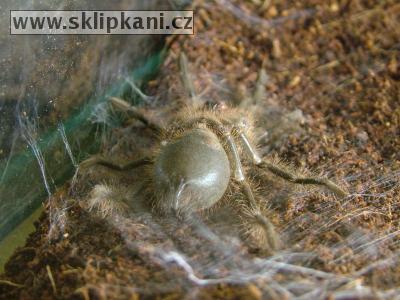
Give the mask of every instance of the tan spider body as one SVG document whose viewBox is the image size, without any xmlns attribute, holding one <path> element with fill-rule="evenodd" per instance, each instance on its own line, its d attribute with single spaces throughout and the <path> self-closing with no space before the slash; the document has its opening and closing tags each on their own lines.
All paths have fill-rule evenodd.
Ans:
<svg viewBox="0 0 400 300">
<path fill-rule="evenodd" d="M 347 196 L 345 191 L 327 178 L 313 177 L 303 177 L 260 157 L 251 136 L 254 131 L 252 117 L 246 110 L 246 100 L 237 108 L 229 108 L 222 106 L 208 109 L 197 99 L 188 69 L 186 56 L 182 53 L 180 60 L 183 83 L 191 98 L 186 108 L 180 110 L 166 127 L 152 121 L 144 114 L 121 99 L 111 97 L 111 102 L 114 107 L 127 113 L 154 131 L 160 142 L 158 148 L 152 151 L 153 155 L 122 165 L 118 165 L 106 159 L 97 157 L 86 160 L 80 165 L 85 167 L 97 164 L 121 171 L 132 169 L 146 165 L 144 176 L 147 188 L 146 195 L 151 195 L 150 206 L 158 212 L 190 217 L 193 213 L 207 211 L 216 206 L 226 195 L 229 190 L 241 191 L 242 198 L 228 199 L 227 203 L 233 206 L 242 221 L 246 233 L 258 247 L 270 253 L 280 248 L 280 239 L 273 226 L 265 214 L 266 209 L 260 200 L 254 195 L 253 188 L 246 175 L 242 163 L 246 161 L 247 166 L 255 168 L 260 172 L 268 172 L 291 183 L 319 185 L 325 187 L 340 197 Z M 260 91 L 266 76 L 261 71 L 257 85 L 255 98 L 260 98 Z M 95 204 L 100 207 L 103 215 L 107 214 L 107 210 L 101 202 Z M 111 207 L 108 211 L 119 211 Z"/>
<path fill-rule="evenodd" d="M 241 163 L 246 160 L 261 172 L 269 172 L 292 183 L 322 185 L 341 196 L 347 195 L 341 188 L 326 178 L 304 177 L 298 177 L 294 174 L 261 158 L 249 137 L 252 131 L 251 116 L 239 109 L 210 110 L 202 107 L 190 107 L 182 110 L 165 128 L 151 121 L 144 115 L 123 100 L 112 98 L 112 104 L 119 109 L 132 113 L 133 117 L 137 119 L 153 130 L 160 139 L 160 144 L 151 156 L 120 166 L 101 158 L 92 158 L 82 163 L 85 166 L 96 164 L 123 171 L 146 165 L 145 175 L 147 186 L 147 193 L 151 195 L 151 205 L 156 211 L 182 216 L 189 216 L 193 213 L 205 211 L 214 207 L 223 198 L 230 185 L 241 191 L 243 199 L 235 199 L 242 205 L 233 205 L 242 219 L 246 219 L 246 230 L 259 247 L 270 253 L 278 249 L 281 244 L 272 224 L 265 215 L 265 208 L 260 207 L 260 202 L 254 195 L 251 183 L 247 178 Z"/>
</svg>

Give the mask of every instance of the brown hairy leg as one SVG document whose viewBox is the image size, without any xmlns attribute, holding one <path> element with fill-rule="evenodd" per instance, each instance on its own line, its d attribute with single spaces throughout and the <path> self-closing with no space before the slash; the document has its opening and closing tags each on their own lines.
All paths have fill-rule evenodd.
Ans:
<svg viewBox="0 0 400 300">
<path fill-rule="evenodd" d="M 289 182 L 297 184 L 310 185 L 318 185 L 323 186 L 335 194 L 340 197 L 345 197 L 349 194 L 347 192 L 332 181 L 325 177 L 301 177 L 267 161 L 261 159 L 258 154 L 255 148 L 251 144 L 248 139 L 245 133 L 239 129 L 237 129 L 239 132 L 239 138 L 244 149 L 251 158 L 256 166 L 263 170 L 267 170 L 273 174 Z"/>
<path fill-rule="evenodd" d="M 119 98 L 115 97 L 110 97 L 110 101 L 113 106 L 114 107 L 121 111 L 129 113 L 132 117 L 138 120 L 158 134 L 162 133 L 164 132 L 164 128 L 158 124 L 153 122 L 145 115 L 136 108 L 125 101 Z"/>
</svg>

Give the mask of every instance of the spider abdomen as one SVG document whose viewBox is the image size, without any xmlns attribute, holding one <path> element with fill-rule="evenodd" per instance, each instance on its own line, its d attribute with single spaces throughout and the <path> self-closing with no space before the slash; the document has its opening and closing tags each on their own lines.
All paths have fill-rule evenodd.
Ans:
<svg viewBox="0 0 400 300">
<path fill-rule="evenodd" d="M 160 199 L 159 205 L 166 210 L 187 211 L 192 211 L 205 209 L 210 207 L 223 197 L 228 185 L 230 177 L 230 167 L 227 155 L 217 136 L 207 129 L 194 129 L 189 131 L 182 136 L 162 147 L 156 159 L 154 166 L 154 184 Z"/>
</svg>

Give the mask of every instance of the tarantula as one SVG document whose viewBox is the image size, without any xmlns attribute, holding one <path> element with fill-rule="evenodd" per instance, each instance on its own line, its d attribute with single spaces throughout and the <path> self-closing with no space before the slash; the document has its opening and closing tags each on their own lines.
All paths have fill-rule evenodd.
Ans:
<svg viewBox="0 0 400 300">
<path fill-rule="evenodd" d="M 151 121 L 148 117 L 126 102 L 117 98 L 112 98 L 110 103 L 121 110 L 130 112 L 132 116 L 154 131 L 160 139 L 160 145 L 150 156 L 121 165 L 116 164 L 109 160 L 99 157 L 89 158 L 80 165 L 86 167 L 97 164 L 121 171 L 129 170 L 143 166 L 147 166 L 145 176 L 148 180 L 148 186 L 154 196 L 151 202 L 152 207 L 158 211 L 189 215 L 193 212 L 205 211 L 211 208 L 224 198 L 230 185 L 238 187 L 245 199 L 245 212 L 237 211 L 241 216 L 246 215 L 247 223 L 258 227 L 252 232 L 260 247 L 272 252 L 280 247 L 280 240 L 272 224 L 268 219 L 253 192 L 252 187 L 247 178 L 241 161 L 246 158 L 257 168 L 262 172 L 269 172 L 289 182 L 297 184 L 310 184 L 324 186 L 339 196 L 345 196 L 346 192 L 327 178 L 311 177 L 300 177 L 271 162 L 261 158 L 257 151 L 251 138 L 253 127 L 250 116 L 242 109 L 212 110 L 200 106 L 190 105 L 177 113 L 168 126 L 164 127 Z"/>
</svg>

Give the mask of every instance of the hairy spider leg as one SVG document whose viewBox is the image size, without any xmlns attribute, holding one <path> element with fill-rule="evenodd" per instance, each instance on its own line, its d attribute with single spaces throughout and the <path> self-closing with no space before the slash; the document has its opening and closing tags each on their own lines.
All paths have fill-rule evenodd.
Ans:
<svg viewBox="0 0 400 300">
<path fill-rule="evenodd" d="M 74 177 L 76 177 L 80 169 L 86 169 L 92 166 L 97 165 L 101 165 L 110 169 L 120 171 L 124 171 L 131 170 L 144 165 L 148 165 L 154 163 L 150 157 L 144 157 L 138 160 L 129 161 L 125 164 L 118 164 L 107 159 L 102 157 L 95 156 L 87 159 L 80 163 L 75 173 Z M 157 124 L 151 121 L 142 113 L 125 101 L 121 99 L 114 97 L 110 97 L 110 100 L 113 106 L 120 110 L 125 112 L 129 112 L 134 118 L 140 121 L 159 135 L 164 132 L 164 128 Z"/>
<path fill-rule="evenodd" d="M 239 107 L 245 109 L 252 105 L 258 105 L 262 103 L 266 97 L 266 90 L 265 85 L 268 81 L 268 76 L 264 68 L 261 68 L 258 73 L 257 80 L 255 86 L 255 87 L 251 96 L 246 94 L 245 95 L 244 99 L 240 102 Z"/>
<path fill-rule="evenodd" d="M 109 97 L 110 101 L 113 106 L 119 110 L 124 112 L 128 112 L 132 117 L 138 120 L 158 134 L 162 133 L 164 132 L 164 128 L 158 124 L 153 122 L 146 117 L 148 116 L 146 116 L 135 107 L 131 105 L 125 101 L 119 98 L 115 97 Z"/>
<path fill-rule="evenodd" d="M 268 250 L 272 252 L 280 248 L 281 242 L 272 223 L 266 218 L 262 212 L 258 203 L 255 198 L 248 180 L 246 179 L 240 159 L 239 153 L 232 133 L 235 129 L 233 128 L 229 131 L 224 127 L 222 123 L 215 119 L 204 117 L 200 117 L 186 124 L 190 127 L 196 124 L 204 124 L 218 136 L 222 137 L 224 141 L 228 155 L 231 159 L 232 167 L 234 171 L 234 179 L 238 182 L 245 197 L 246 197 L 248 209 L 248 213 L 258 224 L 262 226 L 265 231 L 266 235 Z"/>
<path fill-rule="evenodd" d="M 254 164 L 263 170 L 266 169 L 273 174 L 291 183 L 307 185 L 309 184 L 314 185 L 319 185 L 325 187 L 340 197 L 345 197 L 349 194 L 336 184 L 327 178 L 323 177 L 298 177 L 297 175 L 290 172 L 265 160 L 262 160 L 258 154 L 254 146 L 252 146 L 249 140 L 244 132 L 238 127 L 236 127 L 237 132 L 239 132 L 238 136 L 244 149 L 248 156 L 252 158 Z"/>
</svg>

